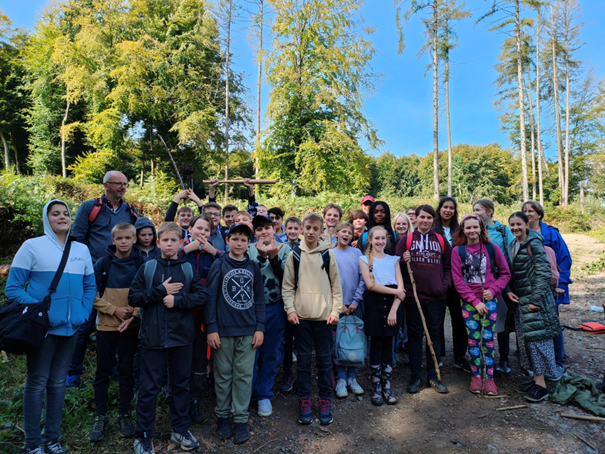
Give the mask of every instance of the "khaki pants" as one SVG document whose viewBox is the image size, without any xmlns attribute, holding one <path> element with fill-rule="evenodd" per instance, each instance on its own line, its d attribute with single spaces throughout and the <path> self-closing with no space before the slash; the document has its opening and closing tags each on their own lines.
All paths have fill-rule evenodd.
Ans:
<svg viewBox="0 0 605 454">
<path fill-rule="evenodd" d="M 254 362 L 256 351 L 252 346 L 253 335 L 248 336 L 224 337 L 220 339 L 221 347 L 213 352 L 213 362 L 217 405 L 215 411 L 217 418 L 229 418 L 231 410 L 231 401 L 234 405 L 234 423 L 247 423 L 249 415 L 248 408 L 251 398 Z"/>
</svg>

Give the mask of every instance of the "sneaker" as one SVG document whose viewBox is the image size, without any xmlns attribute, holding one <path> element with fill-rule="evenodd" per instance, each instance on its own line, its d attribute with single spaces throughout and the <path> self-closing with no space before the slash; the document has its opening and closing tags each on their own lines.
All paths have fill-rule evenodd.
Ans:
<svg viewBox="0 0 605 454">
<path fill-rule="evenodd" d="M 462 357 L 455 360 L 454 365 L 455 368 L 463 370 L 463 371 L 468 373 L 472 373 L 470 363 L 466 357 Z"/>
<path fill-rule="evenodd" d="M 204 415 L 200 409 L 200 403 L 198 399 L 195 399 L 190 402 L 189 413 L 190 418 L 191 422 L 198 424 L 206 421 Z"/>
<path fill-rule="evenodd" d="M 63 449 L 59 441 L 53 442 L 52 441 L 46 443 L 44 449 L 45 454 L 64 454 L 66 453 Z"/>
<path fill-rule="evenodd" d="M 493 379 L 486 379 L 484 386 L 485 393 L 489 396 L 494 396 L 498 395 L 498 389 Z"/>
<path fill-rule="evenodd" d="M 338 379 L 336 383 L 335 391 L 338 398 L 344 398 L 348 396 L 347 385 L 347 383 L 345 379 Z"/>
<path fill-rule="evenodd" d="M 135 431 L 135 428 L 129 415 L 123 415 L 118 417 L 117 424 L 120 434 L 124 438 L 128 438 L 134 435 Z"/>
<path fill-rule="evenodd" d="M 272 405 L 270 399 L 260 399 L 258 402 L 258 416 L 263 417 L 267 417 L 271 415 L 273 411 Z"/>
<path fill-rule="evenodd" d="M 515 386 L 515 390 L 520 393 L 525 394 L 536 384 L 534 383 L 536 382 L 533 381 Z"/>
<path fill-rule="evenodd" d="M 470 387 L 470 391 L 475 394 L 479 394 L 482 392 L 483 388 L 483 382 L 481 377 L 479 376 L 472 376 L 471 381 Z"/>
<path fill-rule="evenodd" d="M 250 439 L 250 432 L 248 423 L 235 423 L 235 431 L 234 444 L 240 444 L 244 443 Z"/>
<path fill-rule="evenodd" d="M 412 378 L 409 384 L 406 388 L 407 393 L 411 394 L 418 393 L 422 387 L 422 382 L 420 378 Z"/>
<path fill-rule="evenodd" d="M 134 442 L 134 450 L 135 454 L 155 454 L 154 446 L 151 439 L 147 438 L 137 438 Z"/>
<path fill-rule="evenodd" d="M 545 379 L 551 381 L 559 381 L 565 373 L 565 368 L 560 366 L 555 366 L 555 370 L 554 374 L 547 374 L 545 375 Z"/>
<path fill-rule="evenodd" d="M 174 432 L 172 434 L 170 440 L 173 443 L 180 446 L 183 451 L 190 451 L 196 449 L 200 446 L 199 442 L 197 440 L 189 430 L 181 434 Z"/>
<path fill-rule="evenodd" d="M 349 389 L 350 389 L 353 394 L 358 395 L 364 394 L 364 389 L 360 386 L 355 377 L 352 377 L 347 379 L 347 384 Z"/>
<path fill-rule="evenodd" d="M 107 424 L 108 424 L 109 420 L 106 416 L 97 416 L 93 422 L 92 427 L 88 435 L 88 440 L 91 442 L 97 442 L 101 441 L 104 437 Z"/>
<path fill-rule="evenodd" d="M 24 454 L 44 454 L 44 452 L 43 448 L 39 447 L 37 447 L 30 450 L 26 449 L 24 450 Z"/>
<path fill-rule="evenodd" d="M 545 388 L 539 385 L 535 384 L 524 396 L 525 400 L 536 403 L 547 399 L 549 395 L 549 391 Z"/>
<path fill-rule="evenodd" d="M 449 393 L 449 389 L 440 381 L 435 377 L 433 378 L 429 378 L 428 381 L 428 385 L 432 388 L 437 392 L 442 394 L 446 394 Z"/>
<path fill-rule="evenodd" d="M 508 360 L 500 360 L 499 365 L 495 367 L 495 372 L 499 374 L 502 374 L 507 376 L 511 374 L 512 370 L 509 366 Z"/>
<path fill-rule="evenodd" d="M 229 418 L 217 418 L 217 427 L 216 432 L 219 438 L 224 439 L 228 439 L 232 437 L 233 433 L 231 425 Z"/>
<path fill-rule="evenodd" d="M 70 375 L 72 376 L 67 376 L 66 381 L 66 387 L 69 388 L 79 388 L 81 383 L 81 375 Z"/>
<path fill-rule="evenodd" d="M 281 392 L 283 393 L 287 393 L 291 391 L 292 391 L 293 387 L 294 379 L 292 375 L 287 375 L 289 376 L 284 376 L 283 383 L 281 388 Z"/>
<path fill-rule="evenodd" d="M 322 399 L 321 397 L 318 401 L 319 413 L 319 420 L 321 425 L 327 425 L 333 423 L 333 416 L 331 410 L 331 401 L 328 399 Z"/>
<path fill-rule="evenodd" d="M 298 423 L 305 425 L 311 424 L 313 420 L 312 409 L 312 404 L 311 397 L 300 397 L 300 411 L 298 419 Z"/>
</svg>

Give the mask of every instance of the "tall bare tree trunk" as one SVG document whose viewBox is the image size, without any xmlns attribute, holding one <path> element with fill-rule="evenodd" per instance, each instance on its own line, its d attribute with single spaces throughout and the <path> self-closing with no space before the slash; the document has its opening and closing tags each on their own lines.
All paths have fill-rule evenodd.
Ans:
<svg viewBox="0 0 605 454">
<path fill-rule="evenodd" d="M 438 21 L 438 0 L 433 0 L 433 22 L 432 39 L 433 43 L 432 47 L 433 53 L 433 75 L 434 79 L 433 88 L 433 106 L 434 110 L 433 117 L 433 132 L 434 154 L 433 160 L 434 170 L 433 174 L 434 184 L 434 195 L 435 199 L 439 199 L 440 195 L 439 186 L 439 155 L 438 130 L 439 126 L 438 97 L 438 51 L 437 47 Z"/>
<path fill-rule="evenodd" d="M 538 10 L 537 17 L 536 44 L 536 120 L 538 155 L 538 166 L 539 192 L 540 204 L 544 206 L 543 182 L 542 165 L 543 153 L 541 137 L 540 108 L 540 10 Z"/>
<path fill-rule="evenodd" d="M 61 157 L 62 171 L 62 175 L 65 179 L 67 177 L 66 164 L 66 155 L 65 151 L 66 147 L 65 133 L 64 129 L 67 121 L 70 107 L 69 90 L 67 93 L 67 102 L 64 117 L 62 121 L 61 136 Z"/>
<path fill-rule="evenodd" d="M 558 184 L 561 191 L 561 203 L 564 190 L 563 160 L 562 151 L 562 138 L 560 118 L 559 92 L 558 69 L 556 49 L 556 33 L 554 21 L 554 8 L 551 6 L 551 10 L 552 56 L 553 80 L 554 100 L 554 105 L 556 129 L 556 134 L 558 158 Z"/>
<path fill-rule="evenodd" d="M 529 63 L 527 67 L 528 80 L 527 91 L 529 107 L 530 119 L 531 143 L 531 156 L 532 178 L 532 200 L 536 200 L 537 191 L 536 188 L 536 177 L 535 146 L 535 122 L 533 112 L 532 90 L 531 88 L 532 84 L 531 81 L 531 69 Z"/>
<path fill-rule="evenodd" d="M 230 141 L 229 133 L 230 123 L 229 112 L 230 90 L 230 75 L 229 71 L 230 55 L 230 38 L 232 14 L 232 0 L 228 0 L 227 5 L 227 27 L 226 50 L 226 59 L 225 76 L 226 80 L 225 85 L 225 134 L 225 180 L 229 180 L 229 139 Z M 224 202 L 226 205 L 228 197 L 228 184 L 225 183 Z"/>
<path fill-rule="evenodd" d="M 447 136 L 448 144 L 448 192 L 447 194 L 450 198 L 452 195 L 453 166 L 452 146 L 451 139 L 450 113 L 449 90 L 449 52 L 446 52 L 445 57 L 445 91 L 446 113 Z"/>
<path fill-rule="evenodd" d="M 259 156 L 261 137 L 261 95 L 262 79 L 263 57 L 263 35 L 264 13 L 264 0 L 259 0 L 259 24 L 258 61 L 257 92 L 257 106 L 256 123 L 255 158 L 255 176 L 258 180 L 260 171 L 259 160 Z"/>
<path fill-rule="evenodd" d="M 564 181 L 563 202 L 563 206 L 568 206 L 569 200 L 569 168 L 570 146 L 569 138 L 570 132 L 569 115 L 570 117 L 570 88 L 569 65 L 568 54 L 566 57 L 566 110 L 565 133 L 566 134 L 565 141 L 565 158 Z"/>
<path fill-rule="evenodd" d="M 524 103 L 523 94 L 523 73 L 522 64 L 521 41 L 520 14 L 520 0 L 515 0 L 515 29 L 517 53 L 517 71 L 519 114 L 521 151 L 522 171 L 522 185 L 524 202 L 529 199 L 527 159 L 526 140 Z"/>
<path fill-rule="evenodd" d="M 585 203 L 584 184 L 584 180 L 581 180 L 580 183 L 580 207 L 581 205 L 582 214 L 585 214 Z"/>
<path fill-rule="evenodd" d="M 1 131 L 0 134 L 0 139 L 2 142 L 4 150 L 5 168 L 6 171 L 9 171 L 10 166 L 9 157 L 9 149 L 8 144 L 4 135 Z"/>
<path fill-rule="evenodd" d="M 13 147 L 14 157 L 15 159 L 16 173 L 19 174 L 21 173 L 19 160 L 17 146 L 16 147 L 17 142 L 15 138 L 14 132 L 11 131 L 11 135 Z"/>
</svg>

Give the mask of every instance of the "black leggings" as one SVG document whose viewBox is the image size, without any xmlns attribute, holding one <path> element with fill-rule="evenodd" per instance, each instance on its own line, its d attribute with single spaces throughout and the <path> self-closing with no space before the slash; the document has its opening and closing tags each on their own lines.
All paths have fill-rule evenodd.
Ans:
<svg viewBox="0 0 605 454">
<path fill-rule="evenodd" d="M 384 364 L 392 365 L 393 359 L 393 336 L 371 336 L 370 343 L 370 365 L 374 366 Z"/>
</svg>

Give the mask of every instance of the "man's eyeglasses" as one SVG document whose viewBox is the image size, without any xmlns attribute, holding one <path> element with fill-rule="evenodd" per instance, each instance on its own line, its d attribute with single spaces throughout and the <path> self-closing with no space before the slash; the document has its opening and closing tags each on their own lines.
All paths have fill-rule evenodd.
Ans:
<svg viewBox="0 0 605 454">
<path fill-rule="evenodd" d="M 204 213 L 205 213 L 212 217 L 220 217 L 220 213 L 214 212 L 209 212 L 205 211 Z"/>
<path fill-rule="evenodd" d="M 108 181 L 107 184 L 111 184 L 117 186 L 119 186 L 127 188 L 129 185 L 129 183 L 127 182 L 114 182 Z"/>
</svg>

